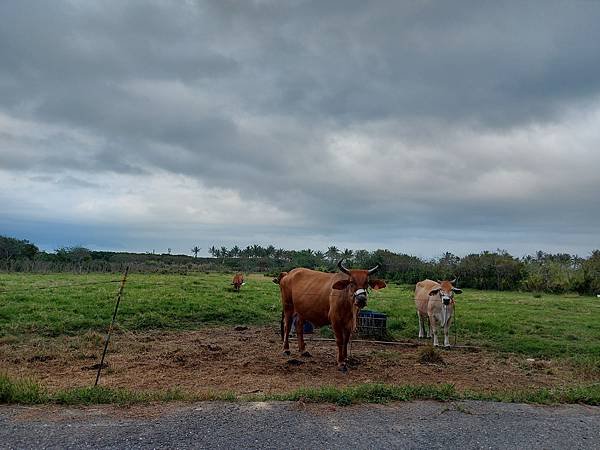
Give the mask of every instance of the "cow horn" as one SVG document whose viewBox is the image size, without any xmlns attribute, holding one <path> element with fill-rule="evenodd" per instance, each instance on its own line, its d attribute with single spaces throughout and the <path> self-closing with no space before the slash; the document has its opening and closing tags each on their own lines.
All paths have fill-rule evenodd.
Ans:
<svg viewBox="0 0 600 450">
<path fill-rule="evenodd" d="M 350 275 L 350 274 L 349 270 L 345 267 L 344 268 L 343 261 L 344 259 L 342 258 L 338 263 L 338 267 L 340 270 L 342 272 L 346 274 Z"/>
<path fill-rule="evenodd" d="M 455 278 L 451 281 L 450 282 L 453 286 L 457 281 L 458 279 L 457 277 Z"/>
<path fill-rule="evenodd" d="M 376 266 L 368 270 L 368 275 L 371 275 L 375 273 L 379 268 L 380 267 L 378 263 Z"/>
</svg>

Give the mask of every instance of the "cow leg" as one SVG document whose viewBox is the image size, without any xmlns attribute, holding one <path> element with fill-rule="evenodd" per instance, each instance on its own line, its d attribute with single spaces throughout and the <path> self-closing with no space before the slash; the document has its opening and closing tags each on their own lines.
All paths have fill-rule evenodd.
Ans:
<svg viewBox="0 0 600 450">
<path fill-rule="evenodd" d="M 433 346 L 439 346 L 437 334 L 437 325 L 436 321 L 434 317 L 430 316 L 429 318 L 431 334 L 433 335 Z"/>
<path fill-rule="evenodd" d="M 444 327 L 444 346 L 446 347 L 450 347 L 449 337 L 450 319 L 448 319 Z"/>
<path fill-rule="evenodd" d="M 343 335 L 338 338 L 336 336 L 336 341 L 338 348 L 338 359 L 337 357 L 338 368 L 341 372 L 346 373 L 348 371 L 346 363 L 347 353 L 347 343 Z"/>
<path fill-rule="evenodd" d="M 344 330 L 342 334 L 342 343 L 340 351 L 341 351 L 341 365 L 339 365 L 339 368 L 343 373 L 347 373 L 348 369 L 347 370 L 348 350 L 348 346 L 352 333 L 352 328 Z"/>
<path fill-rule="evenodd" d="M 420 338 L 424 338 L 425 335 L 424 330 L 424 319 L 421 313 L 417 312 L 419 324 L 419 333 L 418 337 Z"/>
<path fill-rule="evenodd" d="M 298 316 L 296 318 L 296 336 L 297 334 L 299 352 L 302 356 L 306 357 L 310 357 L 311 355 L 309 352 L 305 350 L 305 344 L 303 334 L 304 324 L 304 320 Z"/>
<path fill-rule="evenodd" d="M 284 336 L 283 354 L 290 356 L 289 341 L 289 336 L 291 329 L 293 317 L 293 310 L 286 309 L 284 312 L 284 331 L 283 338 Z"/>
<path fill-rule="evenodd" d="M 344 356 L 344 362 L 348 363 L 347 362 L 348 356 L 348 345 L 351 338 L 352 332 L 349 328 L 344 335 L 344 343 L 343 350 L 344 348 L 344 353 L 343 358 Z"/>
<path fill-rule="evenodd" d="M 353 317 L 352 333 L 356 333 L 357 332 L 358 324 L 358 318 L 360 310 L 358 307 L 354 306 L 353 307 Z"/>
<path fill-rule="evenodd" d="M 337 360 L 338 370 L 342 371 L 343 373 L 347 373 L 346 360 L 346 352 L 344 332 L 343 328 L 339 328 L 332 324 L 333 331 L 334 330 L 337 348 Z"/>
<path fill-rule="evenodd" d="M 431 338 L 431 324 L 428 316 L 426 316 L 424 320 L 425 321 L 426 319 L 427 323 L 427 338 Z"/>
</svg>

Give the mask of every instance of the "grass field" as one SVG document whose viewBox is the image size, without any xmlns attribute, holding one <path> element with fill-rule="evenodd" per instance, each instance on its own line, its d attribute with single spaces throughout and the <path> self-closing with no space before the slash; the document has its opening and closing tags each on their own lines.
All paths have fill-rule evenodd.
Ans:
<svg viewBox="0 0 600 450">
<path fill-rule="evenodd" d="M 501 352 L 515 352 L 537 357 L 555 357 L 600 358 L 600 300 L 592 297 L 545 295 L 537 299 L 530 293 L 467 290 L 456 298 L 456 329 L 459 343 L 485 346 Z M 203 274 L 189 275 L 130 275 L 125 288 L 125 295 L 119 310 L 118 322 L 121 329 L 133 331 L 150 330 L 187 330 L 209 325 L 245 324 L 250 325 L 277 324 L 280 317 L 279 289 L 268 276 L 254 275 L 247 277 L 247 283 L 239 294 L 229 288 L 230 274 Z M 9 340 L 29 335 L 46 336 L 72 335 L 90 330 L 104 331 L 112 315 L 119 276 L 99 274 L 81 276 L 64 274 L 42 275 L 20 274 L 0 274 L 0 339 Z M 412 299 L 412 287 L 389 284 L 387 289 L 371 292 L 368 308 L 388 313 L 388 329 L 396 339 L 415 338 L 417 331 L 417 322 Z"/>
<path fill-rule="evenodd" d="M 466 290 L 456 298 L 456 325 L 451 335 L 458 334 L 458 343 L 482 347 L 486 352 L 472 355 L 458 352 L 445 355 L 446 364 L 439 367 L 415 366 L 419 351 L 396 348 L 355 348 L 360 364 L 350 379 L 337 378 L 331 346 L 317 346 L 313 360 L 290 372 L 278 355 L 280 346 L 276 336 L 281 312 L 278 287 L 263 275 L 249 275 L 240 294 L 230 289 L 231 274 L 201 273 L 186 275 L 129 275 L 118 317 L 118 327 L 110 355 L 112 366 L 107 372 L 103 390 L 88 390 L 90 379 L 83 367 L 96 361 L 102 346 L 102 335 L 110 324 L 120 277 L 108 274 L 74 275 L 0 274 L 0 361 L 7 365 L 0 369 L 0 402 L 43 403 L 90 403 L 188 399 L 234 399 L 253 397 L 242 394 L 262 376 L 259 398 L 329 401 L 338 403 L 419 398 L 450 398 L 478 398 L 511 401 L 600 403 L 600 300 L 592 297 L 546 295 L 536 297 L 529 293 Z M 396 340 L 415 340 L 418 331 L 411 286 L 388 285 L 386 289 L 371 292 L 368 308 L 388 314 L 388 330 Z M 210 373 L 234 372 L 228 387 L 220 387 L 219 378 L 210 379 Z M 138 371 L 144 370 L 157 380 L 145 388 Z M 247 325 L 251 328 L 242 335 L 233 333 L 233 325 Z M 208 382 L 212 388 L 199 391 L 187 388 Z M 453 390 L 445 391 L 433 383 L 449 383 Z M 532 366 L 527 357 L 540 362 Z"/>
</svg>

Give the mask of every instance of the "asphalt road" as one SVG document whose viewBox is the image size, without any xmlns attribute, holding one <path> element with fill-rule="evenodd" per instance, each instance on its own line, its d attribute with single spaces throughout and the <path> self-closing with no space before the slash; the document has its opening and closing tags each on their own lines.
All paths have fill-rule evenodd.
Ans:
<svg viewBox="0 0 600 450">
<path fill-rule="evenodd" d="M 600 448 L 600 408 L 579 405 L 552 407 L 481 402 L 421 402 L 343 407 L 282 402 L 252 403 L 231 403 L 208 402 L 189 405 L 156 405 L 131 408 L 97 407 L 80 408 L 0 406 L 0 448 L 108 448 L 113 449 L 156 448 L 271 448 L 275 449 L 290 448 L 465 448 L 571 448 Z"/>
</svg>

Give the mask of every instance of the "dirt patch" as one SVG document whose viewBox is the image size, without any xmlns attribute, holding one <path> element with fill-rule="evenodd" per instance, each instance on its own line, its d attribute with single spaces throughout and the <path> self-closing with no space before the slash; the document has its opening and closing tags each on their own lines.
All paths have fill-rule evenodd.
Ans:
<svg viewBox="0 0 600 450">
<path fill-rule="evenodd" d="M 301 387 L 313 387 L 329 385 L 344 386 L 361 383 L 420 384 L 453 383 L 457 389 L 476 389 L 482 391 L 502 389 L 561 386 L 571 384 L 577 377 L 565 362 L 546 360 L 535 364 L 518 355 L 502 355 L 486 351 L 475 352 L 457 349 L 450 351 L 440 350 L 445 364 L 424 364 L 420 362 L 423 347 L 389 346 L 359 342 L 353 342 L 349 362 L 350 372 L 346 375 L 339 372 L 335 365 L 336 347 L 334 342 L 307 339 L 307 345 L 312 357 L 301 357 L 292 342 L 292 355 L 288 357 L 282 355 L 278 330 L 272 327 L 249 327 L 243 331 L 228 327 L 185 332 L 124 333 L 113 336 L 106 361 L 109 366 L 102 373 L 101 384 L 107 386 L 159 390 L 175 388 L 193 392 L 231 391 L 237 394 L 260 393 L 282 393 Z M 102 349 L 102 339 L 96 332 L 78 336 L 31 340 L 24 342 L 0 344 L 0 367 L 11 376 L 32 378 L 53 389 L 93 385 L 96 373 L 88 368 L 97 363 Z"/>
</svg>

